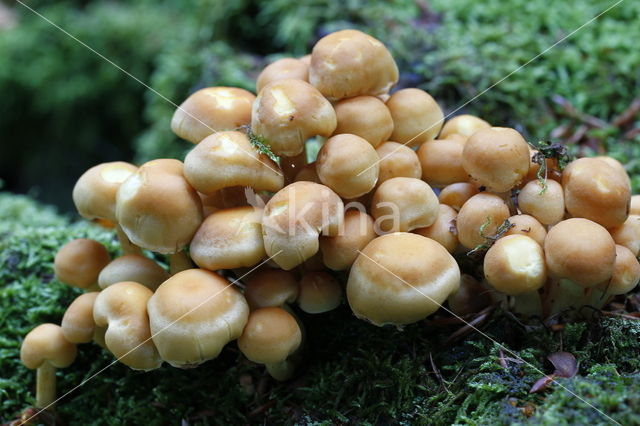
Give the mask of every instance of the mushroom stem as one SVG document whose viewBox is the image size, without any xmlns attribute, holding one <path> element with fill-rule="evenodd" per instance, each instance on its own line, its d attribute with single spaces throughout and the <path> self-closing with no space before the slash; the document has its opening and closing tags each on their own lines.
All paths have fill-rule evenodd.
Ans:
<svg viewBox="0 0 640 426">
<path fill-rule="evenodd" d="M 53 404 L 56 398 L 56 368 L 48 362 L 44 362 L 37 370 L 36 397 L 36 407 L 41 408 L 54 409 Z"/>
<path fill-rule="evenodd" d="M 548 318 L 571 308 L 579 308 L 584 296 L 584 287 L 577 284 L 572 281 L 565 279 L 551 279 L 547 284 L 543 302 L 544 310 L 544 316 Z"/>
<path fill-rule="evenodd" d="M 519 294 L 515 296 L 511 296 L 510 307 L 514 312 L 527 316 L 543 316 L 543 310 L 540 296 L 537 290 L 533 290 Z"/>
<path fill-rule="evenodd" d="M 190 257 L 183 251 L 179 251 L 169 255 L 169 271 L 172 276 L 182 271 L 194 268 L 194 264 Z"/>
<path fill-rule="evenodd" d="M 142 250 L 137 246 L 131 242 L 119 224 L 116 227 L 117 236 L 124 255 L 131 254 L 142 254 Z"/>
<path fill-rule="evenodd" d="M 269 374 L 276 380 L 281 381 L 285 381 L 290 379 L 293 375 L 298 364 L 299 364 L 298 359 L 291 359 L 294 357 L 290 357 L 285 360 L 277 363 L 270 364 L 266 364 L 266 369 Z"/>
</svg>

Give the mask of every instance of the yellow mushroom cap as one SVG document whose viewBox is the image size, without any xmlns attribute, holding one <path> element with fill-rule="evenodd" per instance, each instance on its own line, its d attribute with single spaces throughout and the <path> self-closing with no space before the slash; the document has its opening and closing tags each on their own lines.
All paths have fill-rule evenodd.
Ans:
<svg viewBox="0 0 640 426">
<path fill-rule="evenodd" d="M 396 177 L 407 177 L 420 179 L 422 175 L 422 169 L 416 152 L 410 148 L 396 142 L 387 141 L 379 145 L 376 149 L 379 159 L 379 168 L 378 185 L 387 180 Z"/>
<path fill-rule="evenodd" d="M 266 66 L 257 77 L 256 86 L 257 93 L 259 93 L 264 87 L 273 82 L 288 79 L 292 79 L 304 81 L 308 81 L 309 65 L 299 59 L 291 58 L 282 58 Z"/>
<path fill-rule="evenodd" d="M 254 266 L 265 257 L 265 252 L 262 234 L 262 209 L 251 207 L 237 207 L 233 208 L 220 210 L 209 215 L 204 221 L 194 236 L 190 246 L 190 254 L 193 260 L 199 267 L 210 270 L 229 269 Z"/>
<path fill-rule="evenodd" d="M 93 312 L 95 323 L 98 327 L 108 327 L 104 336 L 106 346 L 118 360 L 133 369 L 144 370 L 149 370 L 157 368 L 163 363 L 152 341 L 147 310 L 147 303 L 153 293 L 150 289 L 138 283 L 125 281 L 110 286 L 100 292 L 95 301 Z"/>
<path fill-rule="evenodd" d="M 510 216 L 508 219 L 511 225 L 514 225 L 503 235 L 522 235 L 530 237 L 541 246 L 543 246 L 547 233 L 546 228 L 533 216 L 522 214 Z"/>
<path fill-rule="evenodd" d="M 456 222 L 457 212 L 452 208 L 444 204 L 440 204 L 437 219 L 433 224 L 427 227 L 415 229 L 413 232 L 431 239 L 441 244 L 448 252 L 453 253 L 458 245 Z"/>
<path fill-rule="evenodd" d="M 373 219 L 365 213 L 354 209 L 345 212 L 343 226 L 338 235 L 332 236 L 320 236 L 320 248 L 324 265 L 333 270 L 344 270 L 349 268 L 353 263 L 358 255 L 358 251 L 362 249 L 372 240 L 376 237 Z"/>
<path fill-rule="evenodd" d="M 246 279 L 246 285 L 244 295 L 250 308 L 253 310 L 266 307 L 278 307 L 282 306 L 286 303 L 293 303 L 297 299 L 299 291 L 298 280 L 293 272 L 279 269 L 266 268 L 257 271 L 249 275 Z"/>
<path fill-rule="evenodd" d="M 366 34 L 356 30 L 343 30 L 329 34 L 318 41 L 312 50 L 309 74 L 309 81 L 326 97 L 331 100 L 354 97 L 360 95 L 378 95 L 386 93 L 397 83 L 399 75 L 397 66 L 390 53 L 380 41 Z"/>
<path fill-rule="evenodd" d="M 640 280 L 640 264 L 636 256 L 627 248 L 620 245 L 616 245 L 616 257 L 614 271 L 610 280 L 598 286 L 609 295 L 620 295 L 625 294 L 634 289 Z"/>
<path fill-rule="evenodd" d="M 465 144 L 465 141 L 458 139 L 436 139 L 425 142 L 421 145 L 417 152 L 422 171 L 422 179 L 432 186 L 439 187 L 443 187 L 450 184 L 467 181 L 468 177 L 467 173 L 462 165 L 463 152 Z"/>
<path fill-rule="evenodd" d="M 627 247 L 636 257 L 640 255 L 640 215 L 634 214 L 630 214 L 623 224 L 610 229 L 609 231 L 615 242 L 620 245 Z"/>
<path fill-rule="evenodd" d="M 456 220 L 456 224 L 458 232 L 458 238 L 461 244 L 468 249 L 473 249 L 485 242 L 485 237 L 495 235 L 499 226 L 503 224 L 510 215 L 509 209 L 503 199 L 496 195 L 487 193 L 480 193 L 473 196 L 461 207 Z"/>
<path fill-rule="evenodd" d="M 299 294 L 296 302 L 302 311 L 312 314 L 316 314 L 330 311 L 338 307 L 342 299 L 342 288 L 336 279 L 330 274 L 324 271 L 315 271 L 305 274 L 302 278 L 299 285 Z"/>
<path fill-rule="evenodd" d="M 138 282 L 153 291 L 164 281 L 169 278 L 169 273 L 154 261 L 144 256 L 135 254 L 131 254 L 122 256 L 111 261 L 100 273 L 98 279 L 98 283 L 101 289 L 105 289 L 109 286 L 119 282 L 128 281 Z"/>
<path fill-rule="evenodd" d="M 438 197 L 440 203 L 448 205 L 458 212 L 464 203 L 473 196 L 479 193 L 479 192 L 476 186 L 468 182 L 457 182 L 446 186 L 441 190 Z"/>
<path fill-rule="evenodd" d="M 438 243 L 428 238 L 408 233 L 393 233 L 376 238 L 365 247 L 351 268 L 347 285 L 347 295 L 349 303 L 355 315 L 379 326 L 387 324 L 401 325 L 416 322 L 435 312 L 444 302 L 450 294 L 458 289 L 460 281 L 460 270 L 454 258 Z"/>
<path fill-rule="evenodd" d="M 297 350 L 302 341 L 302 333 L 296 319 L 285 310 L 277 307 L 266 307 L 252 311 L 241 335 L 238 339 L 238 346 L 241 352 L 251 361 L 263 364 L 271 364 L 280 362 L 285 360 Z"/>
<path fill-rule="evenodd" d="M 543 224 L 550 225 L 557 223 L 563 219 L 565 212 L 565 207 L 563 189 L 559 183 L 551 179 L 547 179 L 544 187 L 539 181 L 535 180 L 528 182 L 520 191 L 518 195 L 518 206 L 521 211 L 534 217 Z"/>
<path fill-rule="evenodd" d="M 441 139 L 445 139 L 452 135 L 458 135 L 463 136 L 465 140 L 474 133 L 479 130 L 492 127 L 489 123 L 475 116 L 466 114 L 462 114 L 447 120 L 444 124 L 439 136 Z"/>
<path fill-rule="evenodd" d="M 115 212 L 116 194 L 119 187 L 124 181 L 136 171 L 137 167 L 131 164 L 124 162 L 109 162 L 97 165 L 86 171 L 78 180 L 73 189 L 73 200 L 77 210 L 80 215 L 88 219 L 105 219 L 111 221 L 116 221 Z"/>
<path fill-rule="evenodd" d="M 46 362 L 57 368 L 65 368 L 72 364 L 76 357 L 77 351 L 76 345 L 70 342 L 65 338 L 61 327 L 55 324 L 47 323 L 38 326 L 29 332 L 22 343 L 20 354 L 21 361 L 28 369 L 37 369 Z"/>
<path fill-rule="evenodd" d="M 640 215 L 640 195 L 632 195 L 630 203 L 630 209 L 629 214 L 632 215 Z"/>
<path fill-rule="evenodd" d="M 420 89 L 414 88 L 406 88 L 398 91 L 392 94 L 386 104 L 391 114 L 394 124 L 394 129 L 390 139 L 411 147 L 419 146 L 425 142 L 435 139 L 442 127 L 444 115 L 441 109 L 435 100 L 426 92 Z"/>
<path fill-rule="evenodd" d="M 171 121 L 171 128 L 176 135 L 193 143 L 198 143 L 206 137 L 219 131 L 233 130 L 250 123 L 252 105 L 256 97 L 250 92 L 243 89 L 230 87 L 210 87 L 199 90 L 188 97 L 175 112 Z"/>
<path fill-rule="evenodd" d="M 378 146 L 389 139 L 394 127 L 391 115 L 384 102 L 373 96 L 359 96 L 351 98 L 344 99 L 337 102 L 334 106 L 337 119 L 337 126 L 333 135 L 342 134 L 352 134 L 361 137 L 371 144 L 374 148 Z"/>
<path fill-rule="evenodd" d="M 191 269 L 177 273 L 162 284 L 148 301 L 148 310 L 153 341 L 163 360 L 176 367 L 197 365 L 209 359 L 215 358 L 226 344 L 240 336 L 248 318 L 249 308 L 245 299 L 227 280 L 215 273 L 199 269 Z"/>
<path fill-rule="evenodd" d="M 93 309 L 95 300 L 99 293 L 97 292 L 91 292 L 82 294 L 75 299 L 66 310 L 61 323 L 62 332 L 67 340 L 72 343 L 87 343 L 93 340 L 95 329 L 95 322 L 93 316 Z"/>
<path fill-rule="evenodd" d="M 97 282 L 99 274 L 104 267 L 109 263 L 110 257 L 105 247 L 97 241 L 89 239 L 75 239 L 64 245 L 57 253 L 54 260 L 54 268 L 55 274 L 59 280 L 67 284 L 84 289 L 89 288 Z"/>
<path fill-rule="evenodd" d="M 616 255 L 615 242 L 605 228 L 598 224 L 589 220 L 581 218 L 571 218 L 558 223 L 549 230 L 544 245 L 544 249 L 549 275 L 555 278 L 566 278 L 584 287 L 591 287 L 599 284 L 609 279 L 613 275 Z"/>
<path fill-rule="evenodd" d="M 127 237 L 137 246 L 161 253 L 174 253 L 185 247 L 190 241 L 203 219 L 202 204 L 197 192 L 188 184 L 183 175 L 183 164 L 179 160 L 169 159 L 159 159 L 144 164 L 120 186 L 117 196 L 116 216 Z"/>
</svg>

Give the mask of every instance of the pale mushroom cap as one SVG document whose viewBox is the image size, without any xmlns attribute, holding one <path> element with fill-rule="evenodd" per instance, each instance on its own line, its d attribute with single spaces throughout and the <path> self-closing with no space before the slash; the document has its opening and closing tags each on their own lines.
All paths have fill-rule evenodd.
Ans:
<svg viewBox="0 0 640 426">
<path fill-rule="evenodd" d="M 395 177 L 384 182 L 376 189 L 371 202 L 371 215 L 376 219 L 376 232 L 380 233 L 408 231 L 432 225 L 437 220 L 439 203 L 438 198 L 428 184 L 418 179 L 413 178 Z"/>
<path fill-rule="evenodd" d="M 248 318 L 249 308 L 245 299 L 227 280 L 215 273 L 199 269 L 192 269 L 177 273 L 162 284 L 150 298 L 147 306 L 153 340 L 162 358 L 173 366 L 184 366 L 195 365 L 216 357 L 228 342 L 240 336 Z"/>
<path fill-rule="evenodd" d="M 293 58 L 282 58 L 266 66 L 257 77 L 256 86 L 257 93 L 259 93 L 264 87 L 273 82 L 281 80 L 292 79 L 308 82 L 309 65 L 303 61 Z"/>
<path fill-rule="evenodd" d="M 262 218 L 262 209 L 251 207 L 237 207 L 229 209 L 220 210 L 209 215 L 204 221 L 194 236 L 190 246 L 190 254 L 193 260 L 199 267 L 210 270 L 229 269 L 244 267 L 250 267 L 260 262 L 265 256 L 261 222 Z"/>
<path fill-rule="evenodd" d="M 415 229 L 413 232 L 431 239 L 441 244 L 449 253 L 453 253 L 458 245 L 456 222 L 457 212 L 452 208 L 444 204 L 440 204 L 437 219 L 431 226 L 422 228 Z"/>
<path fill-rule="evenodd" d="M 366 34 L 356 30 L 343 30 L 329 34 L 318 41 L 312 51 L 309 73 L 309 81 L 326 97 L 331 100 L 354 97 L 360 95 L 378 95 L 386 93 L 397 83 L 399 76 L 397 65 L 390 53 L 380 41 Z"/>
<path fill-rule="evenodd" d="M 444 114 L 435 100 L 426 92 L 420 89 L 414 88 L 406 88 L 398 91 L 391 95 L 386 104 L 391 114 L 394 124 L 394 130 L 389 139 L 406 145 L 410 147 L 419 146 L 427 141 L 435 139 L 442 127 L 444 118 Z"/>
<path fill-rule="evenodd" d="M 521 182 L 528 174 L 530 162 L 530 152 L 528 144 L 516 129 L 493 127 L 480 130 L 471 135 L 464 146 L 462 165 L 469 176 L 471 182 L 495 192 L 504 192 L 508 191 Z"/>
<path fill-rule="evenodd" d="M 122 256 L 113 260 L 101 271 L 97 282 L 102 290 L 109 286 L 119 282 L 128 281 L 138 282 L 153 291 L 164 281 L 169 278 L 169 273 L 163 268 L 151 259 L 141 255 L 133 254 Z"/>
<path fill-rule="evenodd" d="M 298 280 L 293 272 L 278 269 L 266 268 L 254 272 L 247 277 L 244 295 L 250 308 L 253 310 L 266 307 L 278 307 L 282 306 L 286 303 L 293 303 L 297 299 L 299 291 Z"/>
<path fill-rule="evenodd" d="M 544 245 L 544 249 L 549 275 L 555 278 L 566 278 L 584 287 L 592 287 L 609 279 L 613 275 L 616 253 L 615 242 L 605 228 L 598 224 L 589 220 L 581 218 L 571 218 L 558 223 L 549 230 Z"/>
<path fill-rule="evenodd" d="M 265 307 L 251 312 L 247 323 L 241 335 L 238 339 L 238 346 L 241 352 L 251 361 L 263 364 L 271 364 L 284 361 L 298 349 L 302 341 L 302 333 L 296 319 L 285 310 L 277 307 Z"/>
<path fill-rule="evenodd" d="M 510 235 L 497 240 L 487 252 L 484 259 L 484 271 L 485 277 L 491 286 L 503 293 L 513 296 L 541 288 L 545 283 L 547 276 L 544 253 L 540 245 L 530 237 L 522 235 Z"/>
<path fill-rule="evenodd" d="M 55 324 L 46 323 L 38 326 L 29 332 L 25 338 L 21 346 L 20 357 L 23 364 L 30 369 L 37 369 L 46 362 L 57 368 L 65 368 L 72 364 L 76 357 L 77 351 L 76 345 L 70 342 L 65 338 L 61 327 Z"/>
<path fill-rule="evenodd" d="M 563 188 L 559 183 L 551 179 L 547 179 L 545 184 L 546 188 L 537 180 L 530 181 L 521 189 L 518 195 L 518 206 L 521 211 L 534 217 L 544 225 L 552 225 L 561 221 L 565 214 L 565 208 Z"/>
<path fill-rule="evenodd" d="M 153 293 L 150 289 L 136 282 L 125 281 L 114 284 L 101 291 L 95 300 L 93 312 L 95 323 L 98 327 L 108 327 L 104 337 L 106 346 L 119 361 L 133 369 L 144 370 L 150 370 L 160 367 L 162 361 L 152 341 L 147 310 L 147 303 Z"/>
<path fill-rule="evenodd" d="M 188 97 L 175 112 L 171 121 L 171 128 L 176 135 L 193 143 L 198 143 L 206 137 L 219 131 L 233 130 L 250 123 L 252 105 L 256 97 L 250 92 L 243 89 L 230 87 L 210 87 L 199 90 Z"/>
<path fill-rule="evenodd" d="M 503 199 L 496 195 L 487 193 L 480 193 L 473 196 L 461 207 L 456 220 L 459 241 L 466 249 L 473 249 L 485 242 L 485 237 L 490 236 L 494 236 L 498 228 L 510 215 L 509 209 Z"/>
<path fill-rule="evenodd" d="M 330 102 L 315 88 L 305 81 L 288 79 L 273 82 L 262 89 L 253 105 L 252 120 L 252 132 L 257 135 L 262 136 L 276 155 L 293 156 L 300 154 L 303 150 L 306 140 L 314 136 L 329 137 L 335 130 L 337 123 L 336 114 Z"/>
<path fill-rule="evenodd" d="M 111 221 L 116 221 L 115 214 L 116 194 L 120 184 L 136 171 L 137 167 L 131 164 L 124 162 L 110 162 L 97 165 L 86 171 L 78 180 L 73 189 L 73 200 L 77 210 L 80 215 L 88 219 L 105 219 Z"/>
<path fill-rule="evenodd" d="M 632 195 L 630 203 L 630 209 L 629 214 L 632 215 L 640 215 L 640 195 Z"/>
<path fill-rule="evenodd" d="M 460 270 L 454 258 L 438 243 L 422 236 L 408 233 L 394 233 L 377 238 L 368 244 L 356 260 L 351 269 L 347 285 L 347 295 L 349 303 L 355 315 L 379 326 L 387 324 L 399 325 L 412 323 L 421 320 L 436 311 L 453 291 L 458 289 L 460 281 Z"/>
<path fill-rule="evenodd" d="M 640 255 L 640 215 L 630 214 L 623 224 L 610 229 L 609 231 L 617 245 L 618 244 L 627 247 L 636 257 Z"/>
<path fill-rule="evenodd" d="M 465 140 L 475 132 L 482 129 L 492 127 L 489 123 L 473 115 L 463 114 L 452 118 L 446 121 L 443 126 L 439 136 L 442 140 L 452 135 L 459 135 L 463 136 Z"/>
<path fill-rule="evenodd" d="M 184 176 L 191 186 L 201 193 L 206 194 L 212 194 L 224 188 L 240 186 L 247 186 L 257 190 L 279 191 L 284 183 L 284 178 L 278 165 L 264 154 L 259 153 L 251 144 L 246 134 L 234 131 L 219 132 L 206 138 L 190 151 L 185 158 L 184 169 Z"/>
<path fill-rule="evenodd" d="M 337 126 L 333 135 L 342 134 L 354 134 L 364 139 L 371 144 L 374 148 L 379 146 L 383 142 L 387 141 L 393 131 L 394 126 L 392 118 L 390 113 L 384 102 L 377 98 L 372 96 L 357 96 L 357 97 L 340 100 L 334 106 L 337 119 Z"/>
<path fill-rule="evenodd" d="M 543 246 L 547 233 L 546 229 L 537 219 L 532 216 L 524 214 L 510 216 L 508 219 L 513 226 L 503 235 L 522 235 L 530 237 L 541 246 Z"/>
<path fill-rule="evenodd" d="M 264 241 L 266 253 L 283 269 L 290 270 L 318 252 L 319 248 L 319 235 L 336 235 L 343 221 L 344 209 L 343 203 L 339 196 L 327 187 L 313 182 L 300 181 L 290 184 L 274 195 L 269 201 L 265 207 L 262 220 Z"/>
<path fill-rule="evenodd" d="M 464 203 L 473 196 L 479 193 L 478 188 L 474 185 L 468 182 L 459 182 L 448 185 L 441 190 L 438 197 L 440 203 L 448 205 L 458 212 Z"/>
<path fill-rule="evenodd" d="M 570 163 L 564 170 L 562 176 L 562 186 L 564 190 L 564 198 L 567 211 L 574 217 L 580 217 L 588 219 L 608 228 L 620 225 L 627 219 L 631 195 L 628 183 L 618 170 L 612 167 L 604 161 L 593 158 L 580 158 Z"/>
<path fill-rule="evenodd" d="M 67 340 L 72 343 L 90 343 L 93 339 L 95 328 L 95 324 L 93 316 L 93 308 L 95 300 L 99 293 L 97 292 L 91 292 L 82 294 L 75 299 L 66 310 L 61 323 L 62 332 Z"/>
<path fill-rule="evenodd" d="M 422 168 L 416 152 L 410 148 L 396 142 L 387 141 L 379 145 L 376 149 L 379 159 L 379 168 L 378 185 L 387 180 L 396 177 L 407 177 L 420 179 L 422 175 Z"/>
<path fill-rule="evenodd" d="M 161 253 L 174 253 L 185 247 L 190 241 L 203 219 L 202 204 L 197 192 L 188 184 L 183 175 L 183 165 L 180 161 L 172 159 L 162 159 L 148 162 L 143 165 L 129 178 L 120 187 L 117 194 L 116 215 L 119 223 L 129 239 L 137 246 Z"/>
<path fill-rule="evenodd" d="M 616 245 L 616 257 L 613 275 L 609 281 L 601 284 L 599 287 L 611 295 L 620 295 L 625 294 L 634 289 L 640 280 L 640 264 L 636 256 L 627 248 L 620 245 Z"/>
<path fill-rule="evenodd" d="M 320 248 L 324 265 L 333 270 L 344 270 L 349 268 L 358 256 L 358 251 L 362 249 L 372 240 L 376 237 L 374 222 L 372 218 L 367 214 L 358 210 L 353 209 L 345 212 L 343 225 L 343 229 L 335 236 L 324 236 L 320 237 Z"/>
<path fill-rule="evenodd" d="M 378 167 L 379 158 L 374 148 L 365 140 L 358 136 L 349 134 L 342 134 L 331 137 L 327 140 L 320 150 L 316 162 L 316 171 L 322 183 L 330 188 L 343 198 L 348 199 L 356 198 L 369 192 L 375 187 L 378 179 L 379 165 Z"/>
<path fill-rule="evenodd" d="M 299 294 L 297 299 L 297 303 L 301 310 L 307 313 L 314 314 L 322 313 L 330 311 L 338 307 L 342 299 L 342 288 L 336 279 L 329 273 L 322 271 L 314 271 L 306 274 L 302 277 L 299 286 Z"/>
<path fill-rule="evenodd" d="M 308 54 L 298 58 L 298 60 L 302 62 L 308 66 L 312 65 L 311 64 L 311 54 Z"/>
<path fill-rule="evenodd" d="M 417 153 L 421 166 L 422 172 L 422 179 L 432 186 L 439 187 L 443 187 L 450 184 L 467 181 L 468 177 L 467 173 L 462 165 L 462 159 L 465 142 L 458 139 L 437 139 L 423 143 L 418 150 Z"/>
<path fill-rule="evenodd" d="M 105 247 L 97 241 L 89 239 L 75 239 L 61 247 L 57 253 L 54 260 L 54 270 L 55 274 L 59 280 L 66 284 L 85 289 L 90 287 L 97 282 L 100 271 L 109 263 L 110 257 Z"/>
</svg>

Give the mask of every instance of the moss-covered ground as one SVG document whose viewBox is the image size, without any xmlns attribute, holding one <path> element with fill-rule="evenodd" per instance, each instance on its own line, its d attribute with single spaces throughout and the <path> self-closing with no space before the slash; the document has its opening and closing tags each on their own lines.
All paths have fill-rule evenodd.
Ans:
<svg viewBox="0 0 640 426">
<path fill-rule="evenodd" d="M 303 364 L 295 380 L 278 384 L 266 375 L 263 368 L 247 361 L 231 343 L 218 358 L 190 371 L 165 366 L 149 373 L 136 372 L 113 362 L 112 356 L 95 345 L 81 345 L 77 361 L 70 367 L 58 372 L 60 394 L 74 390 L 58 404 L 58 414 L 70 424 L 122 425 L 265 423 L 329 424 L 354 422 L 377 424 L 607 424 L 611 422 L 587 403 L 624 425 L 640 424 L 640 320 L 598 316 L 567 325 L 555 331 L 534 324 L 526 326 L 504 312 L 496 311 L 480 327 L 494 342 L 474 332 L 451 342 L 450 337 L 461 325 L 437 324 L 438 320 L 414 324 L 401 331 L 394 328 L 378 328 L 355 319 L 345 304 L 336 311 L 318 316 L 300 313 L 309 335 Z M 33 402 L 34 374 L 19 362 L 19 347 L 24 335 L 39 322 L 59 322 L 65 309 L 79 292 L 57 281 L 52 274 L 52 260 L 57 248 L 72 238 L 89 237 L 105 243 L 115 255 L 117 249 L 113 233 L 84 222 L 73 222 L 24 197 L 1 193 L 0 200 L 0 409 L 3 421 L 10 421 Z M 545 357 L 559 350 L 573 353 L 579 362 L 579 373 L 571 379 L 557 379 L 564 388 L 553 384 L 544 392 L 529 394 L 532 384 L 554 369 Z M 527 363 L 522 363 L 510 350 Z"/>
</svg>

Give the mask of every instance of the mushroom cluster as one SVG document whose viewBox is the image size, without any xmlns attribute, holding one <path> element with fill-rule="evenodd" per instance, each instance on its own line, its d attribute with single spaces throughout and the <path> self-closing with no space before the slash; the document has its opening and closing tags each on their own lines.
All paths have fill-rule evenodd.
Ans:
<svg viewBox="0 0 640 426">
<path fill-rule="evenodd" d="M 627 293 L 640 280 L 640 200 L 632 199 L 628 177 L 623 167 L 610 157 L 569 160 L 562 147 L 545 143 L 534 149 L 515 129 L 496 127 L 473 115 L 459 115 L 446 122 L 439 104 L 425 91 L 414 87 L 389 92 L 398 81 L 398 68 L 388 49 L 377 39 L 356 30 L 343 30 L 322 37 L 307 57 L 281 59 L 267 66 L 257 78 L 257 96 L 244 89 L 214 86 L 196 91 L 177 108 L 170 125 L 174 133 L 196 145 L 183 159 L 157 159 L 138 166 L 122 162 L 104 163 L 87 170 L 76 183 L 72 197 L 81 216 L 117 229 L 124 255 L 112 260 L 104 247 L 94 240 L 75 240 L 62 247 L 55 258 L 55 273 L 61 281 L 86 291 L 69 306 L 60 326 L 44 325 L 32 330 L 23 343 L 23 361 L 48 377 L 39 405 L 51 403 L 51 369 L 68 365 L 75 355 L 75 344 L 95 341 L 132 369 L 152 370 L 164 363 L 189 369 L 217 356 L 233 340 L 248 359 L 261 364 L 278 380 L 290 379 L 301 357 L 304 341 L 303 314 L 319 314 L 336 309 L 345 298 L 355 316 L 374 324 L 400 327 L 424 319 L 445 305 L 456 315 L 466 315 L 498 302 L 520 314 L 547 316 L 581 305 L 602 306 L 611 295 Z M 317 158 L 311 158 L 306 149 L 312 144 L 321 145 Z M 156 261 L 166 254 L 168 268 Z"/>
</svg>

